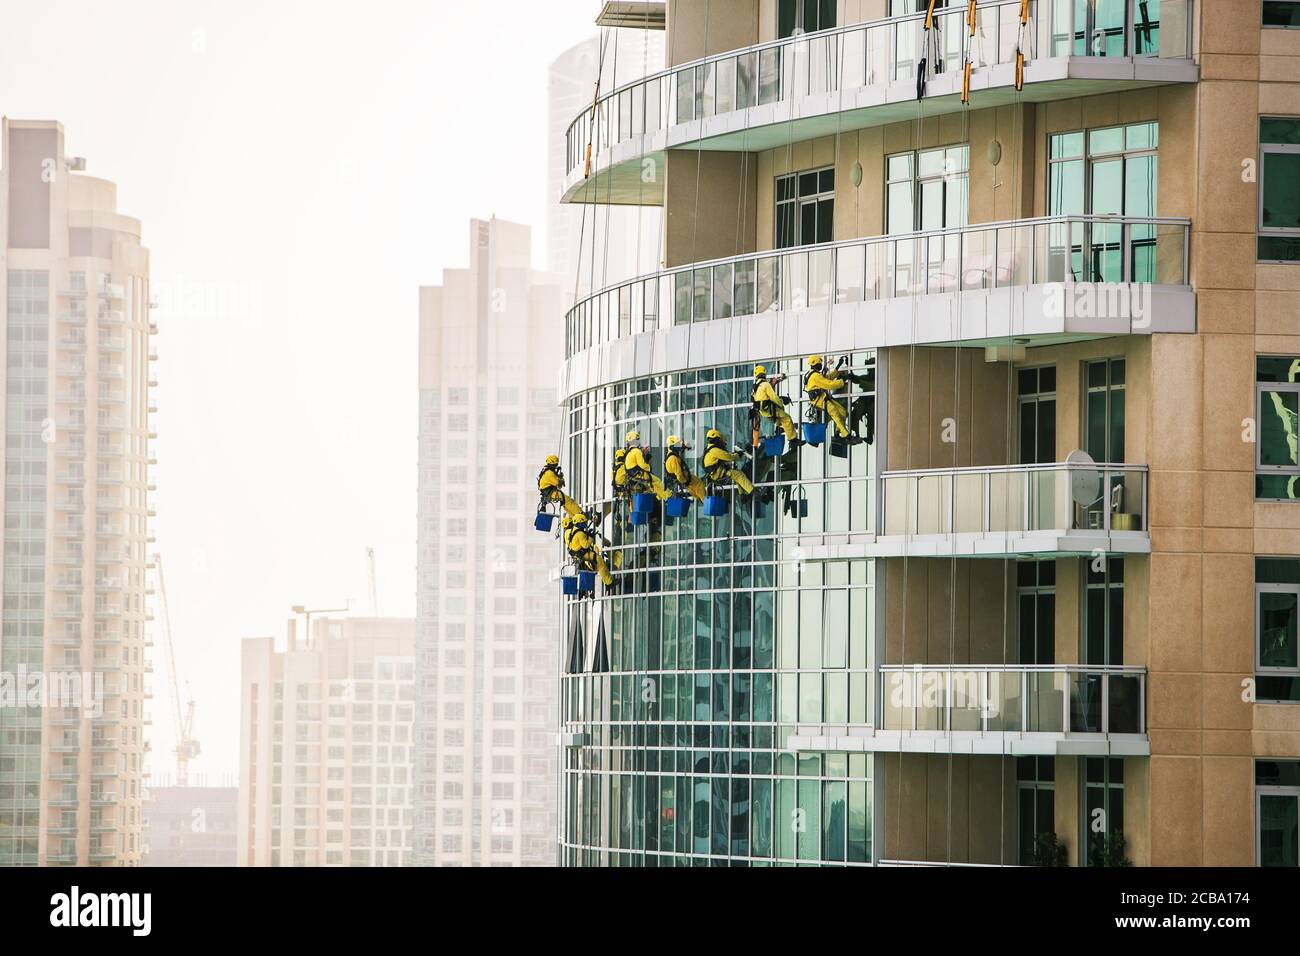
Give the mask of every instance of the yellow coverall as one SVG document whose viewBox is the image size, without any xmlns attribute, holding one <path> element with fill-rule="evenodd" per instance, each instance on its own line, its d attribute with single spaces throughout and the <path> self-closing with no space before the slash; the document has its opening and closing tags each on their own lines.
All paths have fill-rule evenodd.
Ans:
<svg viewBox="0 0 1300 956">
<path fill-rule="evenodd" d="M 805 383 L 805 390 L 813 407 L 826 413 L 833 421 L 840 439 L 848 437 L 847 414 L 845 407 L 833 398 L 830 393 L 845 388 L 848 380 L 837 377 L 828 377 L 819 369 L 814 369 L 808 373 Z"/>
<path fill-rule="evenodd" d="M 678 451 L 670 449 L 665 460 L 665 471 L 678 490 L 688 491 L 696 500 L 702 502 L 705 495 L 704 483 L 696 476 L 692 475 L 689 468 Z"/>
<path fill-rule="evenodd" d="M 584 570 L 597 570 L 603 583 L 608 586 L 613 583 L 612 576 L 597 546 L 585 527 L 576 527 L 571 530 L 567 542 L 568 551 L 580 568 Z"/>
<path fill-rule="evenodd" d="M 634 446 L 627 449 L 624 464 L 627 479 L 636 484 L 647 483 L 650 487 L 658 500 L 663 501 L 670 496 L 659 479 L 651 472 L 643 451 L 640 447 Z"/>
<path fill-rule="evenodd" d="M 620 455 L 616 457 L 611 473 L 611 481 L 615 498 L 619 498 L 624 497 L 627 493 L 627 474 L 624 463 L 624 456 Z"/>
<path fill-rule="evenodd" d="M 774 419 L 781 429 L 788 441 L 793 441 L 798 437 L 794 422 L 785 410 L 784 404 L 771 383 L 768 379 L 763 379 L 757 383 L 752 400 L 758 407 L 759 413 L 762 417 Z"/>
<path fill-rule="evenodd" d="M 704 470 L 708 479 L 711 483 L 717 483 L 729 479 L 735 483 L 745 495 L 750 495 L 754 489 L 752 484 L 744 473 L 729 466 L 738 458 L 722 446 L 711 446 L 706 450 L 703 461 Z"/>
<path fill-rule="evenodd" d="M 580 508 L 563 490 L 564 480 L 558 470 L 551 466 L 546 466 L 538 475 L 538 488 L 543 502 L 553 502 L 560 503 L 568 515 L 579 514 Z"/>
</svg>

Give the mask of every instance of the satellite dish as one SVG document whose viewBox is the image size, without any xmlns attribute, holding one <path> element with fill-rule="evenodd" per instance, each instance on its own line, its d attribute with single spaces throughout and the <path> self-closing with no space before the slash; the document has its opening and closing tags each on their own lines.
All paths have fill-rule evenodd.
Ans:
<svg viewBox="0 0 1300 956">
<path fill-rule="evenodd" d="M 1066 460 L 1069 470 L 1072 497 L 1075 503 L 1085 507 L 1090 506 L 1098 500 L 1101 490 L 1101 476 L 1092 457 L 1084 451 L 1076 449 L 1067 455 Z"/>
</svg>

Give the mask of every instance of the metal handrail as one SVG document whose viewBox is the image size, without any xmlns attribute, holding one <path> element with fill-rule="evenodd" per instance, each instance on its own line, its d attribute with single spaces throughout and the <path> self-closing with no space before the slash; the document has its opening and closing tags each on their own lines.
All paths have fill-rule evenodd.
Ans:
<svg viewBox="0 0 1300 956">
<path fill-rule="evenodd" d="M 1079 462 L 1046 462 L 944 467 L 927 469 L 887 470 L 881 473 L 881 478 L 925 477 L 949 474 L 972 473 L 1001 473 L 1043 471 L 1080 470 L 1148 471 L 1148 465 L 1117 462 L 1095 462 L 1091 464 Z"/>
</svg>

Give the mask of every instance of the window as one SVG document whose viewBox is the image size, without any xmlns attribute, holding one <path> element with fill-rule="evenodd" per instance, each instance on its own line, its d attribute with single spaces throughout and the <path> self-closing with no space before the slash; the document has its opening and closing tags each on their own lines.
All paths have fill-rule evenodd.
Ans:
<svg viewBox="0 0 1300 956">
<path fill-rule="evenodd" d="M 780 0 L 778 14 L 778 34 L 781 39 L 804 33 L 809 33 L 836 27 L 836 0 Z"/>
<path fill-rule="evenodd" d="M 1300 0 L 1264 0 L 1262 7 L 1262 24 L 1264 28 L 1285 28 L 1300 29 Z"/>
<path fill-rule="evenodd" d="M 1056 378 L 1054 365 L 1036 368 L 1023 368 L 1017 370 L 1019 413 L 1019 461 L 1023 464 L 1054 462 L 1056 458 L 1055 412 L 1056 408 Z"/>
<path fill-rule="evenodd" d="M 1018 638 L 1018 662 L 1022 664 L 1044 665 L 1054 663 L 1055 631 L 1055 559 L 1040 561 L 1029 560 L 1017 562 Z"/>
<path fill-rule="evenodd" d="M 1149 122 L 1050 135 L 1047 209 L 1050 217 L 1081 214 L 1155 217 L 1157 205 L 1158 123 Z M 1074 281 L 1114 282 L 1125 281 L 1123 252 L 1124 226 L 1120 223 L 1069 223 L 1070 235 L 1064 234 L 1065 224 L 1053 229 L 1051 240 L 1052 262 L 1063 262 L 1065 249 L 1069 246 L 1069 270 Z M 1138 225 L 1130 227 L 1129 281 L 1151 282 L 1155 279 L 1155 225 Z M 1065 275 L 1051 275 L 1053 281 L 1065 280 Z"/>
<path fill-rule="evenodd" d="M 886 232 L 892 234 L 965 226 L 967 221 L 969 147 L 965 144 L 893 154 L 886 157 Z"/>
<path fill-rule="evenodd" d="M 1300 658 L 1297 647 L 1297 610 L 1300 603 L 1300 558 L 1257 557 L 1255 561 L 1256 699 L 1260 701 L 1300 702 Z"/>
<path fill-rule="evenodd" d="M 1084 428 L 1085 450 L 1098 462 L 1123 463 L 1125 450 L 1125 391 L 1126 361 L 1120 358 L 1086 362 L 1085 371 Z"/>
<path fill-rule="evenodd" d="M 1054 758 L 1049 756 L 1017 758 L 1018 821 L 1019 825 L 1019 861 L 1022 866 L 1038 865 L 1035 852 L 1039 837 L 1055 833 L 1054 778 Z"/>
<path fill-rule="evenodd" d="M 828 168 L 784 175 L 776 179 L 775 247 L 779 249 L 833 241 L 834 169 Z"/>
<path fill-rule="evenodd" d="M 1255 767 L 1256 819 L 1257 823 L 1256 864 L 1263 867 L 1300 867 L 1300 760 L 1256 760 Z"/>
<path fill-rule="evenodd" d="M 1259 208 L 1259 230 L 1257 256 L 1262 261 L 1285 262 L 1300 262 L 1300 118 L 1262 117 L 1260 121 Z"/>
<path fill-rule="evenodd" d="M 1103 861 L 1108 842 L 1115 836 L 1122 836 L 1124 820 L 1124 762 L 1122 758 L 1104 758 L 1090 757 L 1085 759 L 1084 803 L 1085 815 L 1083 822 L 1085 838 L 1081 843 L 1083 850 L 1082 857 L 1084 865 L 1106 865 Z"/>
<path fill-rule="evenodd" d="M 1124 603 L 1123 599 L 1124 563 L 1123 558 L 1109 558 L 1101 571 L 1094 571 L 1092 561 L 1086 562 L 1086 594 L 1084 608 L 1084 632 L 1083 663 L 1093 665 L 1121 665 L 1124 661 Z M 1100 686 L 1097 685 L 1096 704 L 1100 705 Z"/>
<path fill-rule="evenodd" d="M 1256 390 L 1257 394 L 1257 428 L 1256 499 L 1293 500 L 1300 498 L 1300 425 L 1297 420 L 1300 409 L 1300 356 L 1257 356 Z"/>
</svg>

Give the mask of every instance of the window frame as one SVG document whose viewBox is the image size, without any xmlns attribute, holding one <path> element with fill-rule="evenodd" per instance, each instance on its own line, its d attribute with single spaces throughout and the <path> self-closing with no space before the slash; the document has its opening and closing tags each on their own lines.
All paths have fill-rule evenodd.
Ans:
<svg viewBox="0 0 1300 956">
<path fill-rule="evenodd" d="M 1278 796 L 1294 798 L 1296 805 L 1297 827 L 1300 827 L 1300 788 L 1274 785 L 1258 785 L 1254 787 L 1255 799 L 1254 803 L 1255 817 L 1254 833 L 1255 839 L 1255 867 L 1262 867 L 1262 836 L 1261 827 L 1263 818 L 1262 809 L 1262 797 L 1267 796 Z"/>
<path fill-rule="evenodd" d="M 884 159 L 884 190 L 883 194 L 884 236 L 965 228 L 969 224 L 970 198 L 970 142 L 957 142 L 924 149 L 909 149 L 885 154 Z M 889 198 L 890 186 L 906 182 L 911 183 L 911 221 L 909 228 L 896 232 L 891 230 L 889 219 Z M 942 184 L 941 205 L 944 223 L 932 230 L 923 230 L 923 187 L 937 182 Z M 947 223 L 948 191 L 951 183 L 959 179 L 963 182 L 964 202 L 959 223 Z M 944 153 L 943 169 L 940 173 L 921 175 L 921 156 L 933 153 Z M 910 156 L 910 174 L 908 178 L 890 179 L 890 160 L 903 156 Z M 965 162 L 959 170 L 950 170 L 947 160 L 948 150 L 964 150 Z"/>
<path fill-rule="evenodd" d="M 1293 30 L 1300 29 L 1300 22 L 1293 24 L 1271 24 L 1264 21 L 1264 6 L 1266 2 L 1271 2 L 1287 4 L 1298 12 L 1300 12 L 1300 0 L 1265 0 L 1265 3 L 1261 3 L 1261 29 L 1268 30 Z"/>
<path fill-rule="evenodd" d="M 1254 463 L 1256 475 L 1284 476 L 1291 475 L 1300 478 L 1300 463 L 1289 465 L 1263 464 L 1262 459 L 1264 444 L 1260 432 L 1264 416 L 1263 402 L 1265 393 L 1274 392 L 1297 395 L 1297 406 L 1300 407 L 1300 381 L 1261 381 L 1259 377 L 1258 362 L 1260 357 L 1296 358 L 1288 355 L 1271 355 L 1262 353 L 1256 356 L 1255 391 L 1256 433 Z M 1255 501 L 1293 502 L 1299 499 L 1285 498 L 1259 497 L 1257 489 Z"/>
<path fill-rule="evenodd" d="M 836 197 L 836 185 L 834 181 L 835 168 L 834 163 L 776 175 L 773 180 L 773 252 L 779 252 L 814 245 L 827 245 L 834 242 L 834 205 Z M 832 225 L 832 235 L 830 240 L 819 244 L 814 235 L 812 241 L 803 242 L 802 229 L 802 208 L 806 205 L 817 205 L 829 200 Z M 780 211 L 782 206 L 791 206 L 793 218 L 794 242 L 790 245 L 782 245 L 780 231 Z M 805 196 L 799 192 L 800 177 L 811 174 L 817 177 L 819 191 Z M 793 185 L 792 198 L 780 199 L 780 183 L 789 179 Z M 828 192 L 821 189 L 821 176 L 828 171 L 832 176 L 831 188 Z"/>
<path fill-rule="evenodd" d="M 1260 647 L 1262 615 L 1261 610 L 1261 599 L 1264 594 L 1292 594 L 1296 596 L 1297 607 L 1300 607 L 1300 584 L 1262 583 L 1256 581 L 1254 585 L 1254 665 L 1256 674 L 1300 677 L 1300 654 L 1298 654 L 1296 666 L 1263 666 Z"/>
<path fill-rule="evenodd" d="M 1257 262 L 1265 263 L 1294 265 L 1300 262 L 1300 255 L 1293 259 L 1264 258 L 1259 255 L 1258 240 L 1264 238 L 1294 239 L 1300 244 L 1300 225 L 1292 227 L 1265 227 L 1263 223 L 1265 196 L 1265 156 L 1270 155 L 1300 155 L 1300 143 L 1285 144 L 1281 143 L 1264 143 L 1261 132 L 1259 144 L 1258 165 L 1257 211 Z M 1300 126 L 1300 117 L 1261 115 L 1259 119 L 1261 126 L 1265 120 L 1291 120 Z M 1283 29 L 1300 29 L 1300 28 L 1279 28 Z"/>
</svg>

